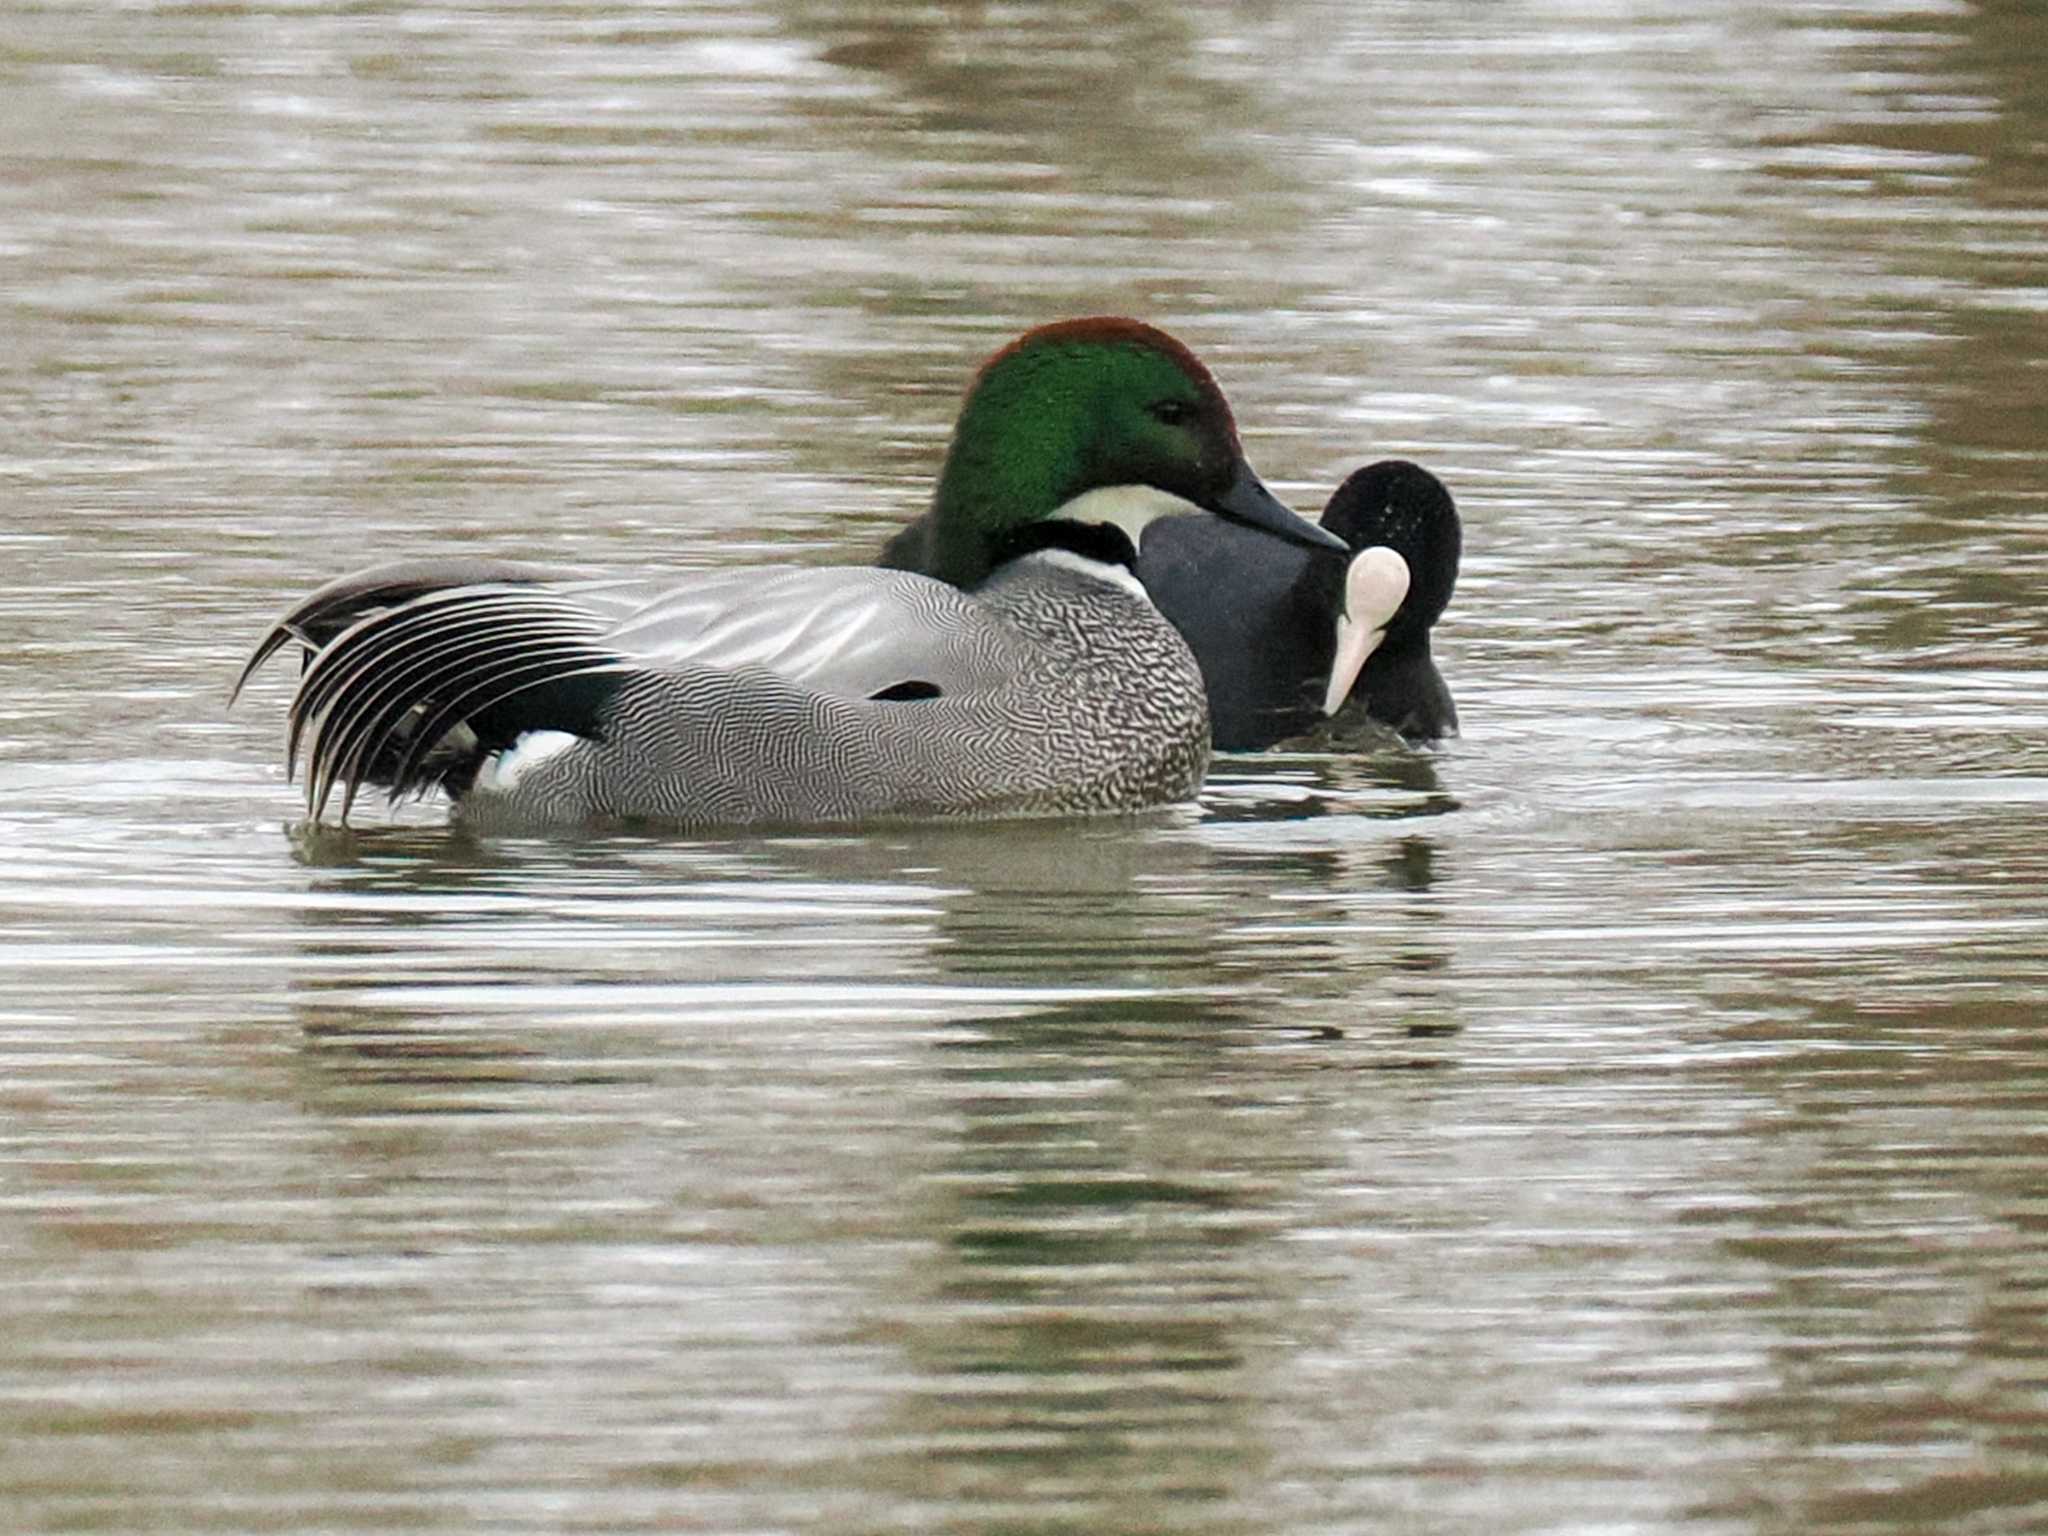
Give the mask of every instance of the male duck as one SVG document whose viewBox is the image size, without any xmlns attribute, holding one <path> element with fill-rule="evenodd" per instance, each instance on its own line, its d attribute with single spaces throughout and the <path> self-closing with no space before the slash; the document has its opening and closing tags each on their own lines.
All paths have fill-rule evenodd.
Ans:
<svg viewBox="0 0 2048 1536">
<path fill-rule="evenodd" d="M 1130 574 L 1144 525 L 1165 514 L 1204 512 L 1257 530 L 1261 541 L 1337 548 L 1341 541 L 1279 504 L 1246 463 L 1228 405 L 1208 371 L 1180 342 L 1137 321 L 1095 317 L 1032 330 L 988 360 L 968 391 L 927 522 L 927 575 L 859 568 L 742 569 L 614 578 L 478 558 L 394 563 L 340 578 L 291 607 L 261 641 L 235 686 L 292 640 L 309 656 L 289 712 L 288 772 L 304 745 L 308 807 L 317 820 L 339 786 L 343 821 L 363 783 L 386 786 L 393 797 L 441 786 L 469 819 L 511 825 L 653 821 L 685 827 L 939 816 L 985 817 L 1126 811 L 1190 797 L 1205 771 L 1210 739 L 1200 673 L 1187 647 Z"/>
<path fill-rule="evenodd" d="M 1437 477 L 1411 463 L 1389 459 L 1356 471 L 1335 492 L 1321 516 L 1322 526 L 1344 539 L 1350 559 L 1245 534 L 1212 518 L 1166 517 L 1143 531 L 1135 572 L 1156 604 L 1188 641 L 1203 672 L 1216 748 L 1257 750 L 1306 731 L 1340 710 L 1360 712 L 1416 742 L 1457 734 L 1456 705 L 1430 654 L 1430 629 L 1451 601 L 1461 553 L 1461 527 L 1453 500 Z"/>
</svg>

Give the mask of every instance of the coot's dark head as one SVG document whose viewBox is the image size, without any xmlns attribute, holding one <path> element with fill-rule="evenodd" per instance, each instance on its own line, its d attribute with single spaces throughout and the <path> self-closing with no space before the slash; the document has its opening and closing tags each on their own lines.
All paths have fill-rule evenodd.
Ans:
<svg viewBox="0 0 2048 1536">
<path fill-rule="evenodd" d="M 1462 528 L 1450 493 L 1434 475 L 1411 462 L 1388 459 L 1350 474 L 1332 496 L 1321 518 L 1324 527 L 1342 537 L 1354 553 L 1346 575 L 1345 618 L 1339 619 L 1337 650 L 1325 707 L 1333 715 L 1345 702 L 1362 703 L 1371 717 L 1413 739 L 1433 739 L 1457 732 L 1456 708 L 1429 655 L 1429 631 L 1448 606 L 1454 590 L 1462 549 Z"/>
<path fill-rule="evenodd" d="M 1323 526 L 1343 539 L 1354 553 L 1378 546 L 1395 551 L 1409 568 L 1407 596 L 1388 626 L 1382 649 L 1397 650 L 1401 641 L 1425 635 L 1446 610 L 1454 592 L 1462 551 L 1462 526 L 1452 497 L 1439 478 L 1412 462 L 1387 459 L 1355 471 L 1334 491 L 1320 519 Z"/>
</svg>

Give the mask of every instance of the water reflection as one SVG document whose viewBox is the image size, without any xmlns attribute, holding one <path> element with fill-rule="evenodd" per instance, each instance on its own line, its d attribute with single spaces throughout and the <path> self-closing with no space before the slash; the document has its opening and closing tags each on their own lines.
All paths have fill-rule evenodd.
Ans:
<svg viewBox="0 0 2048 1536">
<path fill-rule="evenodd" d="M 22 1526 L 111 1530 L 382 1523 L 412 1528 L 1394 1530 L 1501 1523 L 1717 1532 L 2019 1528 L 2041 1503 L 2043 1005 L 2048 1003 L 2048 689 L 2039 670 L 2044 17 L 2031 5 L 1319 5 L 862 8 L 859 5 L 13 9 L 0 59 L 0 259 L 10 271 L 0 595 L 0 1224 L 7 1231 L 0 1484 Z M 1164 320 L 1216 362 L 1262 472 L 1305 506 L 1368 457 L 1413 456 L 1456 481 L 1473 546 L 1440 646 L 1468 731 L 1439 754 L 1329 751 L 1220 764 L 1205 808 L 1128 825 L 718 842 L 469 842 L 436 822 L 294 846 L 274 765 L 277 692 L 223 721 L 220 688 L 280 594 L 367 558 L 464 549 L 605 563 L 863 557 L 922 502 L 965 373 L 994 342 L 1052 314 L 1110 308 Z"/>
<path fill-rule="evenodd" d="M 1704 1189 L 1684 1219 L 1717 1236 L 1722 1250 L 1752 1270 L 1758 1291 L 1750 1306 L 1780 1331 L 1763 1385 L 1723 1409 L 1733 1435 L 1767 1433 L 1777 1442 L 1768 1500 L 1742 1499 L 1774 1531 L 1870 1522 L 1899 1530 L 1956 1521 L 2030 1502 L 2036 1492 L 1999 1468 L 2041 1441 L 2048 1417 L 2006 1394 L 2046 1343 L 2023 1271 L 2034 1199 L 2014 1164 L 2012 1138 L 2040 1116 L 2048 1072 L 2031 1020 L 2039 1004 L 1847 996 L 1821 982 L 1822 995 L 1804 1007 L 1773 994 L 1757 1024 L 1730 1038 L 1741 1052 L 1771 1051 L 1783 1159 L 1744 1168 L 1741 1198 L 1721 1201 Z M 2004 1396 L 2014 1412 L 1995 1426 L 1983 1422 L 1983 1403 Z M 1859 1469 L 1847 1477 L 1818 1471 L 1830 1462 Z"/>
<path fill-rule="evenodd" d="M 1299 1117 L 1234 1092 L 1232 1058 L 1246 1047 L 1242 1029 L 1145 1004 L 1009 1022 L 946 1049 L 941 1070 L 963 1124 L 919 1201 L 919 1224 L 942 1238 L 938 1255 L 890 1318 L 916 1382 L 884 1433 L 902 1446 L 877 1469 L 884 1487 L 929 1498 L 933 1485 L 975 1508 L 1058 1507 L 1088 1489 L 1087 1513 L 1053 1519 L 1052 1529 L 1084 1529 L 1138 1522 L 1162 1501 L 1245 1507 L 1266 1460 L 1258 1380 L 1294 1302 L 1268 1252 L 1298 1188 L 1292 1172 L 1318 1160 L 1314 1130 Z"/>
<path fill-rule="evenodd" d="M 1309 1172 L 1330 1169 L 1332 1100 L 1274 1097 L 1260 1058 L 1342 1046 L 1349 1029 L 1301 1026 L 1315 1002 L 1294 985 L 1279 1017 L 1242 944 L 1276 964 L 1267 934 L 1241 932 L 1212 899 L 1219 858 L 1248 892 L 1266 887 L 1272 867 L 1139 825 L 1080 823 L 673 846 L 566 847 L 551 895 L 526 878 L 506 883 L 506 850 L 418 837 L 322 836 L 316 849 L 336 875 L 305 908 L 293 1014 L 304 1039 L 300 1094 L 327 1131 L 324 1158 L 348 1216 L 324 1241 L 330 1262 L 374 1268 L 433 1257 L 443 1222 L 517 1246 L 565 1242 L 627 1252 L 676 1243 L 677 1271 L 650 1276 L 627 1306 L 697 1316 L 736 1278 L 807 1312 L 820 1304 L 818 1276 L 794 1254 L 835 1255 L 832 1309 L 857 1317 L 852 1337 L 814 1347 L 857 1355 L 880 1396 L 854 1473 L 860 1485 L 915 1507 L 1058 1508 L 1086 1488 L 1088 1513 L 1047 1528 L 1096 1528 L 1169 1498 L 1214 1502 L 1236 1519 L 1255 1504 L 1266 1406 L 1300 1300 L 1278 1249 Z M 752 1391 L 744 1374 L 722 1382 L 697 1346 L 643 1350 L 610 1368 L 643 1383 L 687 1372 L 693 1402 Z M 1284 965 L 1332 996 L 1357 988 L 1334 946 L 1304 928 Z M 1413 839 L 1381 852 L 1376 879 L 1411 895 L 1431 887 L 1428 846 Z M 551 906 L 543 950 L 521 942 L 536 898 Z M 698 1477 L 698 1463 L 657 1458 L 635 1475 Z M 776 944 L 782 973 L 766 984 L 748 950 Z M 417 1369 L 425 1341 L 408 1332 L 384 1346 Z M 469 1348 L 452 1363 L 454 1380 L 471 1379 L 491 1358 Z M 1325 874 L 1373 869 L 1327 852 L 1306 857 Z M 503 1304 L 549 1316 L 556 1303 L 531 1293 Z M 1385 935 L 1407 966 L 1428 940 Z"/>
<path fill-rule="evenodd" d="M 1387 892 L 1426 899 L 1443 878 L 1430 839 L 1375 836 L 1289 850 L 1236 837 L 1260 822 L 1232 812 L 1204 822 L 1184 811 L 1102 822 L 1023 823 L 685 843 L 655 839 L 489 840 L 461 831 L 301 829 L 300 853 L 320 876 L 296 913 L 301 932 L 294 990 L 309 1037 L 345 1045 L 359 1016 L 375 1021 L 367 1040 L 398 1027 L 418 1052 L 452 1028 L 467 1056 L 469 1033 L 558 1027 L 631 1029 L 818 1028 L 1000 1018 L 1139 1001 L 1168 1010 L 1210 1003 L 1234 1020 L 1278 1005 L 1270 1021 L 1321 1010 L 1359 985 L 1358 959 L 1338 936 L 1269 892 L 1314 893 L 1391 912 Z M 1383 944 L 1407 968 L 1436 969 L 1425 935 L 1442 911 L 1423 899 Z M 760 970 L 764 944 L 777 954 L 772 982 Z M 1362 824 L 1383 826 L 1393 810 L 1376 805 Z M 1333 827 L 1342 800 L 1315 807 Z M 1216 901 L 1219 888 L 1239 891 L 1239 905 Z"/>
<path fill-rule="evenodd" d="M 2048 39 L 2048 18 L 2024 6 L 1960 8 L 1930 34 L 1925 17 L 1905 16 L 1848 38 L 1844 52 L 1870 67 L 1896 71 L 1897 46 L 1929 44 L 1917 56 L 1929 76 L 1892 75 L 1892 89 L 1862 110 L 1817 123 L 1807 132 L 1770 139 L 1774 172 L 1841 196 L 1838 220 L 1871 226 L 1883 263 L 1852 301 L 1869 319 L 1843 336 L 1843 365 L 1908 383 L 1916 415 L 1895 440 L 1870 442 L 1887 472 L 1889 515 L 1870 519 L 1868 528 L 1890 547 L 1880 561 L 1845 576 L 1854 632 L 1876 648 L 1988 666 L 2040 651 L 2039 608 L 2015 599 L 2037 581 L 2043 546 L 2025 508 L 2039 500 L 2039 445 L 2048 439 L 2048 395 L 2030 375 L 2048 340 L 2048 293 L 2039 276 L 2044 245 L 2038 211 L 2048 196 L 2041 156 L 2027 147 L 2044 118 L 2038 73 L 2019 62 Z M 1844 530 L 1817 530 L 1833 543 Z"/>
<path fill-rule="evenodd" d="M 1153 4 L 1093 4 L 1033 12 L 963 2 L 884 12 L 868 4 L 798 1 L 777 7 L 791 33 L 818 48 L 819 62 L 884 85 L 881 91 L 819 93 L 810 109 L 878 154 L 906 159 L 929 193 L 925 199 L 891 197 L 889 209 L 855 205 L 859 212 L 916 231 L 921 200 L 930 224 L 949 232 L 975 228 L 1036 243 L 1047 238 L 1046 206 L 1086 200 L 1095 212 L 1077 228 L 1061 221 L 1059 238 L 1102 233 L 1170 235 L 1178 215 L 1206 222 L 1215 187 L 1252 199 L 1285 169 L 1236 137 L 1260 112 L 1259 94 L 1231 68 L 1211 17 L 1202 24 L 1178 7 Z M 933 182 L 929 146 L 936 141 L 960 146 L 949 176 Z M 962 163 L 987 165 L 981 176 L 961 178 Z"/>
</svg>

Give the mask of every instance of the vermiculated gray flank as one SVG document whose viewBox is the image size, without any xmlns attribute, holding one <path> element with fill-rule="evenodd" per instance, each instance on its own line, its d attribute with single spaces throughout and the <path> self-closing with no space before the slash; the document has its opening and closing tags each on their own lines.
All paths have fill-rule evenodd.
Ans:
<svg viewBox="0 0 2048 1536">
<path fill-rule="evenodd" d="M 623 581 L 565 580 L 507 565 L 490 581 L 441 587 L 349 624 L 365 604 L 432 580 L 434 566 L 389 566 L 380 585 L 358 579 L 323 610 L 313 599 L 287 622 L 322 643 L 293 703 L 294 742 L 303 735 L 309 794 L 316 806 L 332 787 L 382 781 L 401 793 L 446 783 L 471 819 L 487 825 L 652 820 L 683 827 L 951 816 L 993 817 L 1096 813 L 1179 800 L 1197 789 L 1208 758 L 1208 722 L 1200 675 L 1182 639 L 1135 590 L 1040 555 L 1009 563 L 971 596 L 929 578 L 855 568 L 726 571 Z M 502 789 L 474 781 L 475 727 L 552 692 L 552 711 L 581 739 L 519 770 Z"/>
</svg>

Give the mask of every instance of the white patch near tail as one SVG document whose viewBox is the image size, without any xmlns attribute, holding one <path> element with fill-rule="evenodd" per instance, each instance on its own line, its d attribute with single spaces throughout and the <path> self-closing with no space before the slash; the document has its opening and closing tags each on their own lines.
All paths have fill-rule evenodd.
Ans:
<svg viewBox="0 0 2048 1536">
<path fill-rule="evenodd" d="M 521 734 L 510 747 L 487 758 L 479 769 L 473 788 L 478 793 L 510 793 L 523 775 L 539 765 L 584 742 L 584 738 L 572 733 L 552 730 L 536 730 Z"/>
<path fill-rule="evenodd" d="M 1375 546 L 1357 553 L 1346 570 L 1345 611 L 1337 620 L 1335 653 L 1323 705 L 1324 715 L 1334 715 L 1348 697 L 1359 672 L 1384 637 L 1385 629 L 1404 601 L 1410 586 L 1411 572 L 1404 558 L 1389 547 Z"/>
</svg>

